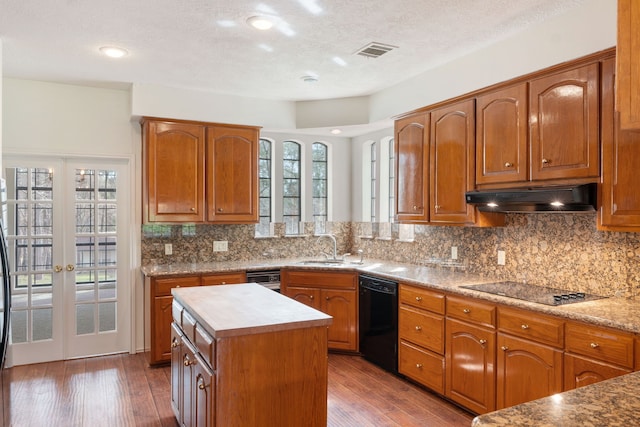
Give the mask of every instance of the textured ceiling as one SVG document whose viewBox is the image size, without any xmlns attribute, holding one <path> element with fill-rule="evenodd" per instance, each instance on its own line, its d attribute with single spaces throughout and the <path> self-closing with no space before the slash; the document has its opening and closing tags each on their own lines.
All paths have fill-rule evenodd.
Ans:
<svg viewBox="0 0 640 427">
<path fill-rule="evenodd" d="M 369 95 L 459 56 L 508 37 L 531 25 L 577 6 L 583 0 L 267 0 L 263 2 L 244 0 L 0 0 L 0 38 L 3 44 L 3 73 L 9 77 L 108 87 L 121 87 L 136 82 L 280 100 L 310 100 Z M 372 41 L 399 47 L 375 60 L 358 56 L 353 53 Z M 246 18 L 259 13 L 276 17 L 277 27 L 265 33 L 246 25 Z M 111 44 L 125 47 L 131 54 L 117 61 L 99 55 L 98 47 Z M 300 77 L 313 73 L 320 79 L 315 84 L 304 83 Z M 337 57 L 345 62 L 341 66 L 333 60 Z"/>
</svg>

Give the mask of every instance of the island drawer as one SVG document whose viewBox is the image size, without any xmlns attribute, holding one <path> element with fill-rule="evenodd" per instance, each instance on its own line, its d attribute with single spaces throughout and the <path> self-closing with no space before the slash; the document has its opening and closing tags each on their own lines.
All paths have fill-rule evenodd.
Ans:
<svg viewBox="0 0 640 427">
<path fill-rule="evenodd" d="M 433 351 L 439 354 L 444 354 L 444 320 L 443 316 L 434 315 L 426 312 L 421 312 L 405 307 L 401 307 L 399 311 L 399 337 Z"/>
<path fill-rule="evenodd" d="M 504 307 L 500 307 L 498 313 L 498 328 L 507 333 L 556 347 L 563 347 L 564 341 L 564 323 L 562 320 L 529 311 L 523 311 Z"/>
<path fill-rule="evenodd" d="M 570 352 L 606 362 L 618 365 L 631 369 L 634 367 L 634 340 L 632 335 L 621 331 L 616 331 L 609 329 L 591 325 L 570 322 L 566 324 L 565 350 Z"/>
<path fill-rule="evenodd" d="M 488 304 L 465 298 L 452 296 L 447 296 L 446 301 L 446 312 L 447 316 L 453 318 L 489 327 L 495 327 L 496 320 L 496 308 L 494 305 Z"/>
<path fill-rule="evenodd" d="M 215 370 L 216 368 L 215 362 L 216 358 L 215 345 L 215 340 L 204 330 L 200 324 L 196 324 L 195 329 L 195 345 L 202 358 L 208 363 L 211 368 Z"/>
<path fill-rule="evenodd" d="M 183 310 L 182 315 L 182 319 L 181 328 L 184 334 L 190 342 L 195 343 L 195 333 L 196 321 L 188 311 Z"/>
<path fill-rule="evenodd" d="M 400 303 L 413 306 L 425 310 L 440 314 L 444 314 L 445 310 L 445 298 L 444 294 L 417 287 L 401 284 L 399 288 L 399 297 Z"/>
<path fill-rule="evenodd" d="M 400 373 L 424 385 L 441 394 L 444 394 L 444 365 L 445 367 L 444 357 L 422 349 L 407 342 L 401 340 L 399 346 L 398 369 Z"/>
</svg>

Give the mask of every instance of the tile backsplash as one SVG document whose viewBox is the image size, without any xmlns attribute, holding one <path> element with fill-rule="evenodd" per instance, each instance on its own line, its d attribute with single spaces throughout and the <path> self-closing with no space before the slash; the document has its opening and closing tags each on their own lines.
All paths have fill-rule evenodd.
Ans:
<svg viewBox="0 0 640 427">
<path fill-rule="evenodd" d="M 366 258 L 372 258 L 449 268 L 503 280 L 514 280 L 609 296 L 614 295 L 633 297 L 640 295 L 640 234 L 597 231 L 595 213 L 580 214 L 508 214 L 505 227 L 483 228 L 435 226 L 415 226 L 413 240 L 400 239 L 397 224 L 392 227 L 391 237 L 379 238 L 370 223 L 335 222 L 330 224 L 332 234 L 337 237 L 339 254 L 363 250 Z M 254 238 L 254 225 L 144 225 L 142 235 L 142 263 L 194 262 L 304 257 L 317 257 L 330 248 L 328 240 L 319 241 L 313 234 L 314 223 L 304 223 L 304 235 L 284 237 L 284 224 L 275 224 L 275 237 Z M 228 252 L 212 252 L 213 241 L 228 241 Z M 497 265 L 498 250 L 505 252 L 505 265 Z M 173 255 L 164 255 L 164 243 L 172 243 Z M 451 260 L 451 246 L 457 247 L 458 260 Z"/>
</svg>

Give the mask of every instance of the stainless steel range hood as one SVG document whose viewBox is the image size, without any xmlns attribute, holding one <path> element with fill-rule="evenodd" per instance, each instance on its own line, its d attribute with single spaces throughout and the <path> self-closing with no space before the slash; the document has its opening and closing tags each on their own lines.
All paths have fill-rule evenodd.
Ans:
<svg viewBox="0 0 640 427">
<path fill-rule="evenodd" d="M 472 191 L 465 194 L 467 204 L 475 204 L 481 212 L 504 212 L 543 213 L 554 212 L 558 213 L 567 212 L 592 212 L 596 210 L 596 183 L 571 186 L 558 186 L 497 190 Z"/>
</svg>

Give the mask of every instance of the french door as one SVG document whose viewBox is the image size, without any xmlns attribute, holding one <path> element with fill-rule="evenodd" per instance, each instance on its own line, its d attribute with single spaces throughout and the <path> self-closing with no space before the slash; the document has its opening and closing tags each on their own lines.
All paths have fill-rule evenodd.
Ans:
<svg viewBox="0 0 640 427">
<path fill-rule="evenodd" d="M 128 224 L 130 197 L 130 182 L 128 161 L 113 160 L 30 158 L 16 158 L 5 156 L 6 202 L 2 221 L 6 233 L 11 274 L 11 326 L 10 363 L 16 365 L 128 351 L 130 343 L 130 255 Z"/>
</svg>

